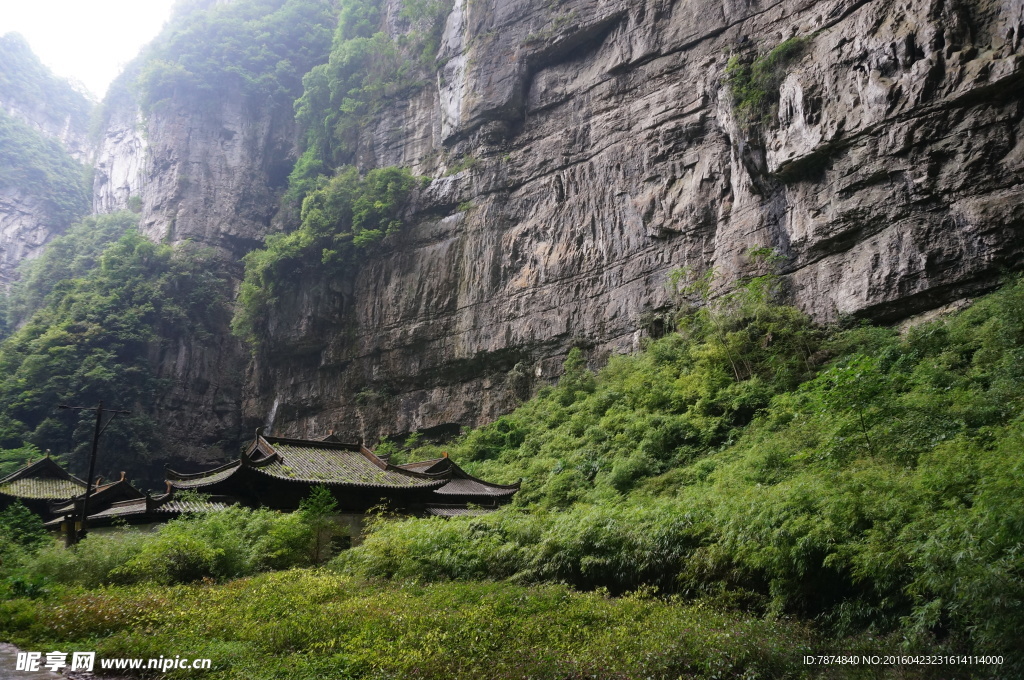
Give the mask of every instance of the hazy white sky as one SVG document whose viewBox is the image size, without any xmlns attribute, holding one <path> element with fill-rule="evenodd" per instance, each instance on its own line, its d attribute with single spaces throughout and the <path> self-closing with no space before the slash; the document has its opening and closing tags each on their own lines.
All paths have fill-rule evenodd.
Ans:
<svg viewBox="0 0 1024 680">
<path fill-rule="evenodd" d="M 175 0 L 0 0 L 0 35 L 12 32 L 21 33 L 41 60 L 58 75 L 79 81 L 98 99 L 104 95 L 110 82 L 144 45 L 155 37 L 168 17 Z"/>
</svg>

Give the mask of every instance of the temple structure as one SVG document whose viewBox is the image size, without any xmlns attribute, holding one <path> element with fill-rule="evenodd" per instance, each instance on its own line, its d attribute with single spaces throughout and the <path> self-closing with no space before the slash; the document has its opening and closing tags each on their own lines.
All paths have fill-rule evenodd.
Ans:
<svg viewBox="0 0 1024 680">
<path fill-rule="evenodd" d="M 341 520 L 349 524 L 352 537 L 360 535 L 363 515 L 372 508 L 383 507 L 393 512 L 419 516 L 451 517 L 486 513 L 510 501 L 521 485 L 501 485 L 474 478 L 447 457 L 395 466 L 361 445 L 341 442 L 331 436 L 317 441 L 258 436 L 235 461 L 203 472 L 183 473 L 167 469 L 166 493 L 154 495 L 141 493 L 124 480 L 96 486 L 89 500 L 88 528 L 97 529 L 118 525 L 149 525 L 165 522 L 183 514 L 221 510 L 235 504 L 289 511 L 295 510 L 316 486 L 326 486 L 334 496 Z M 68 533 L 79 522 L 86 485 L 46 458 L 0 481 L 0 500 L 17 497 L 27 504 L 34 503 L 40 515 L 50 519 L 46 526 Z"/>
<path fill-rule="evenodd" d="M 98 478 L 89 499 L 88 508 L 90 520 L 89 527 L 93 528 L 92 517 L 109 509 L 112 505 L 144 498 L 144 494 L 129 483 L 122 472 L 119 480 L 112 483 L 102 484 L 102 478 Z M 74 526 L 76 530 L 80 529 L 80 519 L 86 494 L 82 493 L 69 500 L 50 503 L 48 516 L 55 518 L 45 523 L 48 528 L 59 528 L 64 535 L 70 535 L 70 527 Z"/>
<path fill-rule="evenodd" d="M 18 500 L 35 513 L 45 518 L 51 516 L 51 504 L 56 502 L 65 503 L 86 491 L 86 482 L 71 475 L 47 455 L 34 463 L 30 463 L 0 481 L 0 511 Z"/>
<path fill-rule="evenodd" d="M 331 437 L 319 440 L 299 440 L 258 435 L 236 461 L 201 473 L 185 474 L 167 470 L 167 479 L 171 488 L 239 498 L 244 504 L 293 511 L 315 486 L 322 485 L 330 489 L 342 514 L 361 514 L 374 507 L 385 506 L 393 511 L 411 514 L 450 516 L 461 510 L 492 510 L 509 501 L 519 488 L 519 484 L 499 485 L 472 477 L 446 457 L 434 460 L 398 466 L 388 463 L 360 444 L 343 443 Z"/>
<path fill-rule="evenodd" d="M 163 523 L 187 513 L 198 513 L 222 510 L 238 503 L 238 499 L 216 496 L 198 498 L 179 498 L 173 490 L 163 494 L 141 494 L 136 498 L 109 503 L 88 516 L 89 531 L 123 525 L 133 526 L 144 529 L 148 526 Z M 61 528 L 61 532 L 67 532 L 68 517 L 54 519 L 45 526 L 52 528 Z M 90 508 L 94 506 L 90 498 Z"/>
<path fill-rule="evenodd" d="M 471 476 L 446 456 L 441 458 L 419 462 L 399 465 L 400 469 L 421 474 L 434 475 L 442 475 L 447 479 L 446 483 L 432 491 L 429 501 L 424 507 L 425 514 L 446 517 L 470 514 L 482 514 L 510 501 L 520 487 L 519 483 L 511 485 L 501 485 L 488 482 Z"/>
</svg>

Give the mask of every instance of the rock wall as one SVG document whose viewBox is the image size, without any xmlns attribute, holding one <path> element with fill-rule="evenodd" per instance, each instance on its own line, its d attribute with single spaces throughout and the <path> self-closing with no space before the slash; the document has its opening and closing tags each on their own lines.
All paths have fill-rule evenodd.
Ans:
<svg viewBox="0 0 1024 680">
<path fill-rule="evenodd" d="M 610 352 L 631 351 L 670 304 L 667 275 L 678 267 L 716 268 L 726 281 L 750 271 L 749 248 L 767 246 L 780 252 L 793 302 L 824 322 L 851 315 L 896 320 L 987 289 L 1020 263 L 1024 225 L 1024 138 L 1022 126 L 1024 4 L 1016 0 L 839 0 L 815 1 L 651 0 L 627 5 L 619 0 L 460 0 L 447 21 L 437 84 L 386 110 L 372 131 L 373 165 L 404 165 L 436 179 L 418 198 L 410 227 L 399 241 L 338 280 L 306 280 L 272 324 L 272 345 L 252 364 L 244 407 L 248 425 L 265 424 L 278 434 L 311 435 L 329 430 L 373 440 L 380 435 L 421 430 L 443 434 L 484 422 L 511 408 L 532 387 L 554 378 L 569 347 L 582 346 L 597 364 Z M 758 131 L 737 122 L 723 76 L 730 54 L 763 54 L 790 37 L 807 38 L 803 55 L 786 69 L 777 116 Z M 446 177 L 447 168 L 472 157 L 470 168 Z"/>
<path fill-rule="evenodd" d="M 15 187 L 4 186 L 0 188 L 0 285 L 6 287 L 14 280 L 16 267 L 23 261 L 37 256 L 45 245 L 56 235 L 62 232 L 66 225 L 55 224 L 50 215 L 50 211 L 42 200 Z"/>
<path fill-rule="evenodd" d="M 402 165 L 434 180 L 416 196 L 406 231 L 338 278 L 305 277 L 271 320 L 269 346 L 252 361 L 229 333 L 227 308 L 217 338 L 184 339 L 152 359 L 172 384 L 161 405 L 185 455 L 203 456 L 261 424 L 282 435 L 336 434 L 367 439 L 421 430 L 443 437 L 505 413 L 537 387 L 556 378 L 568 349 L 583 346 L 596 366 L 612 352 L 635 351 L 672 306 L 667 276 L 678 267 L 715 268 L 724 283 L 750 272 L 749 249 L 767 246 L 781 254 L 791 300 L 823 322 L 856 315 L 892 322 L 978 293 L 1021 264 L 1024 223 L 1024 109 L 1024 4 L 1019 0 L 642 0 L 628 5 L 621 0 L 456 0 L 444 31 L 436 82 L 387 107 L 364 132 L 362 167 Z M 230 90 L 211 103 L 170 102 L 142 117 L 134 101 L 116 102 L 95 157 L 94 209 L 104 212 L 136 204 L 144 233 L 163 242 L 193 241 L 219 250 L 240 280 L 240 258 L 273 231 L 293 227 L 296 216 L 278 207 L 299 144 L 289 105 L 261 106 Z M 765 126 L 737 120 L 724 75 L 730 55 L 761 55 L 793 36 L 805 39 L 803 52 L 781 73 L 778 110 Z M 390 0 L 388 27 L 396 26 L 397 0 Z M 49 236 L 16 238 L 26 249 Z M 8 196 L 0 214 L 18 212 Z"/>
<path fill-rule="evenodd" d="M 190 242 L 220 251 L 236 282 L 242 277 L 241 256 L 261 244 L 269 230 L 295 157 L 296 133 L 291 107 L 283 105 L 265 108 L 256 106 L 239 92 L 222 92 L 217 101 L 198 106 L 185 102 L 163 103 L 144 116 L 135 101 L 126 99 L 113 108 L 108 129 L 98 149 L 94 190 L 94 207 L 98 213 L 126 208 L 133 199 L 140 214 L 140 231 L 153 240 L 170 243 Z M 168 433 L 167 446 L 170 455 L 198 462 L 233 456 L 241 439 L 241 397 L 249 356 L 247 348 L 230 332 L 232 308 L 229 304 L 213 312 L 220 329 L 211 337 L 186 337 L 155 347 L 151 358 L 159 376 L 169 379 L 171 387 L 160 399 L 157 409 Z M 224 293 L 229 301 L 236 292 L 234 288 Z"/>
<path fill-rule="evenodd" d="M 286 105 L 265 109 L 247 100 L 239 93 L 227 93 L 216 105 L 203 110 L 182 106 L 161 109 L 153 113 L 147 125 L 148 163 L 143 181 L 142 231 L 153 239 L 174 242 L 189 240 L 219 249 L 234 261 L 260 244 L 271 229 L 271 222 L 278 210 L 278 203 L 295 160 L 296 132 L 291 107 Z"/>
<path fill-rule="evenodd" d="M 143 189 L 149 169 L 149 157 L 144 115 L 133 99 L 121 107 L 115 108 L 107 124 L 105 132 L 96 146 L 93 179 L 93 212 L 103 214 L 127 209 L 133 196 L 141 203 Z"/>
<path fill-rule="evenodd" d="M 65 81 L 55 76 L 40 62 L 20 34 L 0 35 L 0 111 L 18 124 L 26 127 L 29 135 L 38 135 L 42 144 L 49 140 L 57 142 L 70 158 L 87 167 L 91 162 L 91 145 L 88 133 L 91 101 Z M 68 227 L 67 220 L 47 206 L 45 198 L 30 190 L 24 181 L 7 182 L 0 178 L 0 286 L 5 287 L 16 278 L 16 267 L 22 261 L 37 256 L 45 244 Z M 49 174 L 49 168 L 41 167 L 31 171 L 45 176 Z M 11 163 L 10 156 L 12 149 L 4 149 L 4 163 Z M 3 168 L 19 174 L 25 173 L 21 168 Z M 54 181 L 51 176 L 42 181 Z"/>
</svg>

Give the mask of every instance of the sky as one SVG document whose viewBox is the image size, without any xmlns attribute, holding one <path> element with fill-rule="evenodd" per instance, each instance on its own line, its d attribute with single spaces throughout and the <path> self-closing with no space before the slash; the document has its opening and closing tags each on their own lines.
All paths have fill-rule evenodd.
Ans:
<svg viewBox="0 0 1024 680">
<path fill-rule="evenodd" d="M 81 83 L 97 100 L 103 97 L 110 83 L 128 62 L 138 54 L 141 48 L 156 36 L 169 16 L 175 0 L 0 0 L 0 35 L 15 32 L 22 34 L 38 57 L 57 75 Z"/>
</svg>

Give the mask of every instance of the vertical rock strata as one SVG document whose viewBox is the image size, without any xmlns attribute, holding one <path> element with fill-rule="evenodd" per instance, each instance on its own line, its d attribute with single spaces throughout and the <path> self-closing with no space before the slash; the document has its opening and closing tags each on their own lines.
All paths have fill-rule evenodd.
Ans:
<svg viewBox="0 0 1024 680">
<path fill-rule="evenodd" d="M 0 125 L 7 129 L 0 142 L 0 195 L 0 286 L 6 287 L 14 278 L 17 265 L 22 261 L 37 256 L 48 241 L 68 228 L 68 215 L 52 205 L 40 187 L 59 194 L 72 187 L 61 186 L 60 170 L 82 162 L 82 173 L 91 161 L 91 147 L 88 135 L 88 121 L 92 102 L 65 81 L 56 77 L 40 62 L 21 35 L 10 33 L 0 36 Z M 64 168 L 46 168 L 45 163 L 62 160 Z M 20 154 L 43 155 L 45 159 L 18 157 Z M 24 162 L 30 166 L 34 160 L 40 161 L 35 167 L 19 167 Z"/>
<path fill-rule="evenodd" d="M 636 349 L 646 323 L 670 304 L 666 278 L 678 266 L 715 267 L 729 280 L 746 272 L 750 247 L 771 246 L 786 257 L 785 272 L 795 303 L 822 321 L 858 314 L 891 321 L 992 286 L 1003 271 L 1019 265 L 1024 224 L 1024 137 L 1022 127 L 1024 5 L 1016 0 L 854 0 L 755 2 L 575 0 L 556 4 L 529 0 L 460 0 L 447 21 L 437 85 L 388 109 L 371 132 L 376 165 L 404 165 L 436 179 L 418 198 L 412 225 L 396 245 L 369 257 L 344 280 L 307 280 L 271 322 L 272 342 L 252 368 L 245 415 L 283 434 L 310 434 L 331 429 L 371 438 L 385 433 L 478 424 L 512 408 L 524 385 L 550 379 L 573 344 L 590 348 L 593 356 Z M 793 36 L 807 39 L 805 50 L 783 75 L 778 113 L 758 131 L 736 121 L 723 75 L 732 53 L 763 54 Z M 452 176 L 443 176 L 445 168 L 471 156 L 476 162 Z"/>
<path fill-rule="evenodd" d="M 457 0 L 446 26 L 436 82 L 385 108 L 365 132 L 361 167 L 401 165 L 434 180 L 418 194 L 404 233 L 368 254 L 344 276 L 304 279 L 269 321 L 271 337 L 245 373 L 243 349 L 228 335 L 182 343 L 153 360 L 175 384 L 162 405 L 185 440 L 212 442 L 259 423 L 282 435 L 338 434 L 369 439 L 418 429 L 446 434 L 493 418 L 555 375 L 571 346 L 586 347 L 595 361 L 612 352 L 631 351 L 671 303 L 666 279 L 677 267 L 716 268 L 727 281 L 749 271 L 748 249 L 767 245 L 785 256 L 784 271 L 794 302 L 823 322 L 854 314 L 891 321 L 974 294 L 1020 264 L 1024 223 L 1024 110 L 1024 4 L 1019 0 L 642 1 L 600 0 Z M 124 207 L 134 195 L 142 199 L 142 228 L 153 240 L 193 241 L 216 248 L 232 263 L 296 216 L 275 212 L 296 154 L 296 133 L 288 107 L 260 107 L 229 92 L 203 111 L 171 103 L 140 122 L 133 104 L 116 111 L 97 156 L 94 207 L 102 211 Z M 803 52 L 780 75 L 778 111 L 761 127 L 736 119 L 724 72 L 731 54 L 758 56 L 794 36 L 805 40 Z"/>
<path fill-rule="evenodd" d="M 262 243 L 278 210 L 278 201 L 294 161 L 296 134 L 291 108 L 285 104 L 261 108 L 238 92 L 228 92 L 214 105 L 199 111 L 173 104 L 159 106 L 145 118 L 145 128 L 114 118 L 101 150 L 95 196 L 96 209 L 123 209 L 130 195 L 141 197 L 140 231 L 154 240 L 172 243 L 190 242 L 220 251 L 238 280 L 242 276 L 241 256 Z M 233 446 L 245 435 L 240 431 L 242 388 L 246 378 L 247 350 L 230 332 L 231 311 L 227 307 L 214 313 L 220 331 L 211 337 L 184 337 L 152 359 L 159 375 L 169 379 L 172 385 L 157 407 L 172 439 L 169 449 L 173 454 L 199 460 L 219 455 L 233 456 Z"/>
</svg>

